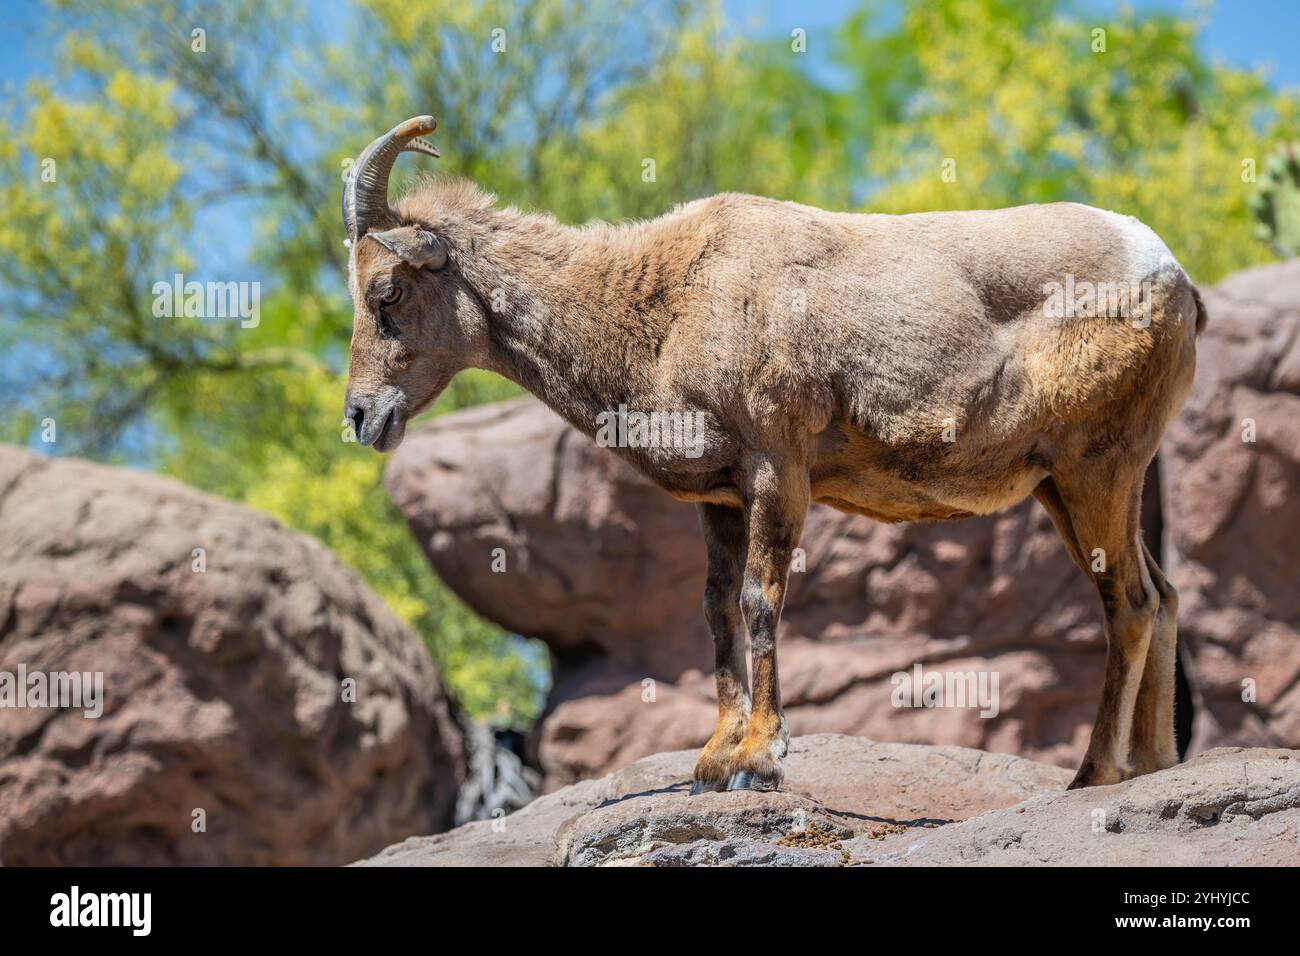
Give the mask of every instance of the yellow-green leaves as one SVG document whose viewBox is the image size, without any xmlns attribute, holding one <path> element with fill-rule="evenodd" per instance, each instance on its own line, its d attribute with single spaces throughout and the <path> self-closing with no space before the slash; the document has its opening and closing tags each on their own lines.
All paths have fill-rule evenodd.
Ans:
<svg viewBox="0 0 1300 956">
<path fill-rule="evenodd" d="M 887 212 L 996 207 L 1032 202 L 1076 200 L 1138 216 L 1157 231 L 1198 281 L 1212 282 L 1235 269 L 1270 258 L 1267 248 L 1252 240 L 1246 205 L 1252 187 L 1241 176 L 1243 158 L 1266 155 L 1269 143 L 1296 123 L 1296 98 L 1274 92 L 1253 72 L 1207 64 L 1196 50 L 1196 23 L 1167 16 L 1121 12 L 1091 19 L 1052 2 L 1018 6 L 992 0 L 941 0 L 907 4 L 896 43 L 886 44 L 879 37 L 847 35 L 845 50 L 876 55 L 859 73 L 876 79 L 884 68 L 878 54 L 895 57 L 897 74 L 914 77 L 914 89 L 897 91 L 899 112 L 866 132 L 869 139 L 868 172 L 880 185 L 869 200 L 870 209 Z M 1104 51 L 1098 51 L 1094 30 L 1104 30 Z"/>
</svg>

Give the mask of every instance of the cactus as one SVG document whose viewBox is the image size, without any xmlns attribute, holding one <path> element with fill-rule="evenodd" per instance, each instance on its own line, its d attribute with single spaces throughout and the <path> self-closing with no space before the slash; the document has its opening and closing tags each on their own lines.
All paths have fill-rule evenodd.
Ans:
<svg viewBox="0 0 1300 956">
<path fill-rule="evenodd" d="M 1282 146 L 1267 159 L 1256 191 L 1250 199 L 1250 210 L 1259 223 L 1255 232 L 1261 239 L 1270 243 L 1280 257 L 1289 258 L 1300 254 L 1300 143 L 1293 142 Z"/>
</svg>

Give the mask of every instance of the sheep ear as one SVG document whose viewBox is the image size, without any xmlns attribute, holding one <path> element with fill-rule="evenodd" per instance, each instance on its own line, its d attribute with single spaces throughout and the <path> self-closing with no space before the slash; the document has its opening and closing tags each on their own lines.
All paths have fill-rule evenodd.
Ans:
<svg viewBox="0 0 1300 956">
<path fill-rule="evenodd" d="M 442 240 L 427 230 L 414 226 L 401 226 L 384 231 L 367 233 L 368 237 L 376 240 L 408 264 L 418 268 L 441 268 L 446 262 L 447 256 L 446 247 Z"/>
</svg>

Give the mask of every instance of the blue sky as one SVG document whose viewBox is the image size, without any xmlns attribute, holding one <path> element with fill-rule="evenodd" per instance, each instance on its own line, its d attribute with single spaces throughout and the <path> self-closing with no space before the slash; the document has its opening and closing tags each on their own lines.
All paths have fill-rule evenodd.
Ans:
<svg viewBox="0 0 1300 956">
<path fill-rule="evenodd" d="M 1300 0 L 1222 0 L 1209 8 L 1208 19 L 1202 38 L 1205 50 L 1212 58 L 1240 67 L 1266 66 L 1276 86 L 1300 86 L 1300 60 L 1294 53 L 1300 30 Z M 44 70 L 51 37 L 57 33 L 57 18 L 48 14 L 38 0 L 0 0 L 0 82 L 25 79 Z M 796 25 L 812 31 L 839 22 L 858 5 L 857 0 L 821 0 L 813 3 L 797 0 L 723 0 L 729 20 L 740 26 L 765 32 L 786 33 Z M 1197 0 L 1137 0 L 1129 5 L 1142 9 L 1160 9 L 1188 15 L 1204 15 L 1206 4 Z M 1113 0 L 1084 0 L 1076 5 L 1080 10 L 1103 17 L 1122 6 Z M 314 0 L 313 5 L 320 7 L 339 0 Z"/>
</svg>

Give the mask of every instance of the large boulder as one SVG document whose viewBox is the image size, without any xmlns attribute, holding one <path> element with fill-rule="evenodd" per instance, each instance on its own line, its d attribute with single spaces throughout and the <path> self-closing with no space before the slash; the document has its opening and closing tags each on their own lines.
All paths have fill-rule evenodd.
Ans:
<svg viewBox="0 0 1300 956">
<path fill-rule="evenodd" d="M 1089 686 L 1099 695 L 1101 661 L 1079 660 L 1071 673 L 1070 647 L 1054 655 L 1050 648 L 990 649 L 986 658 L 957 639 L 938 654 L 928 649 L 943 645 L 904 635 L 890 640 L 877 636 L 818 641 L 802 637 L 782 637 L 780 660 L 782 697 L 792 734 L 846 733 L 920 744 L 932 740 L 1003 753 L 1020 753 L 1072 767 L 1085 746 L 1097 700 L 1086 696 Z M 548 789 L 604 773 L 661 748 L 699 748 L 713 731 L 717 716 L 712 671 L 691 670 L 674 682 L 654 681 L 628 671 L 594 663 L 579 673 L 565 676 L 552 693 L 552 703 L 536 733 L 536 752 Z M 998 716 L 981 720 L 977 710 L 949 707 L 895 707 L 893 674 L 910 674 L 915 660 L 929 671 L 998 673 Z"/>
<path fill-rule="evenodd" d="M 1153 862 L 1163 866 L 1295 866 L 1300 864 L 1300 759 L 1291 751 L 1272 749 L 1215 748 L 1173 768 L 1111 786 L 1037 795 L 1017 807 L 983 814 L 953 826 L 919 832 L 882 848 L 875 862 L 884 865 L 919 866 L 948 865 L 1029 866 L 1042 865 L 1150 867 Z M 862 845 L 861 840 L 845 846 L 850 853 Z"/>
<path fill-rule="evenodd" d="M 594 657 L 627 665 L 661 677 L 674 677 L 690 666 L 701 667 L 711 660 L 711 645 L 701 612 L 704 547 L 694 509 L 671 498 L 532 398 L 463 410 L 410 430 L 386 471 L 386 486 L 440 576 L 474 609 L 514 632 L 545 640 L 562 669 Z"/>
<path fill-rule="evenodd" d="M 689 776 L 696 755 L 690 751 L 662 753 L 642 759 L 599 780 L 585 780 L 539 798 L 521 810 L 497 820 L 471 823 L 444 834 L 408 839 L 361 863 L 373 866 L 536 865 L 605 862 L 617 843 L 627 850 L 641 836 L 653 844 L 662 830 L 668 842 L 688 842 L 700 833 L 784 834 L 803 822 L 833 821 L 845 831 L 872 832 L 884 825 L 922 828 L 964 819 L 1064 787 L 1071 776 L 1066 770 L 1007 755 L 995 755 L 954 747 L 931 747 L 884 743 L 837 735 L 815 735 L 792 739 L 781 793 L 735 792 L 688 796 Z"/>
<path fill-rule="evenodd" d="M 284 528 L 271 518 L 152 475 L 0 447 L 0 704 L 0 806 L 0 864 L 338 864 L 412 834 L 448 827 L 464 770 L 463 742 L 427 651 L 362 582 L 317 541 Z M 39 706 L 33 690 L 51 675 L 77 672 L 102 681 L 102 696 L 75 707 Z M 18 677 L 25 676 L 26 701 L 15 696 Z"/>
<path fill-rule="evenodd" d="M 693 751 L 653 755 L 606 776 L 565 787 L 498 821 L 470 824 L 437 836 L 410 838 L 359 864 L 367 866 L 462 866 L 466 865 L 577 866 L 1114 865 L 1300 865 L 1300 758 L 1281 750 L 1216 749 L 1175 768 L 1112 786 L 1066 792 L 1069 771 L 1050 765 L 962 748 L 880 743 L 836 735 L 814 735 L 792 739 L 782 791 L 687 794 Z"/>
<path fill-rule="evenodd" d="M 550 787 L 601 774 L 663 747 L 699 747 L 713 728 L 712 651 L 700 608 L 706 566 L 694 507 L 674 500 L 530 397 L 445 417 L 412 431 L 389 465 L 386 484 L 441 576 L 480 613 L 519 633 L 546 641 L 554 656 L 554 688 L 534 743 Z M 1044 511 L 1032 499 L 1003 513 L 956 523 L 884 525 L 815 505 L 806 523 L 782 618 L 781 683 L 792 733 L 844 732 L 900 741 L 957 744 L 1075 766 L 1086 746 L 1101 690 L 1104 644 L 1098 596 L 1067 557 Z M 1300 261 L 1246 271 L 1205 292 L 1211 320 L 1199 346 L 1197 382 L 1148 486 L 1147 538 L 1182 594 L 1181 628 L 1201 690 L 1194 748 L 1223 745 L 1300 746 L 1300 602 L 1289 557 L 1300 534 Z M 997 673 L 1001 703 L 996 717 L 981 717 L 977 708 L 894 707 L 894 678 L 919 664 L 932 670 Z M 1256 421 L 1256 442 L 1241 441 L 1244 418 Z"/>
<path fill-rule="evenodd" d="M 1201 705 L 1196 735 L 1201 746 L 1228 744 L 1300 748 L 1300 589 L 1296 588 L 1300 533 L 1300 263 L 1300 259 L 1237 273 L 1204 294 L 1210 318 L 1199 345 L 1197 376 L 1182 414 L 1169 430 L 1164 447 L 1168 476 L 1165 517 L 1172 552 L 1169 571 L 1181 595 L 1180 632 L 1191 648 Z"/>
</svg>

